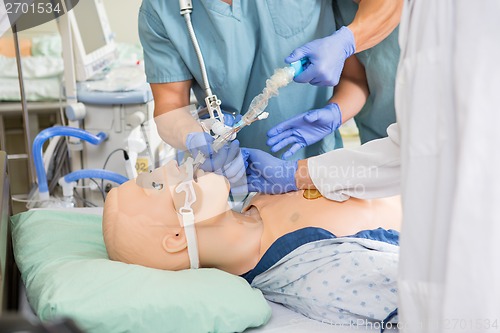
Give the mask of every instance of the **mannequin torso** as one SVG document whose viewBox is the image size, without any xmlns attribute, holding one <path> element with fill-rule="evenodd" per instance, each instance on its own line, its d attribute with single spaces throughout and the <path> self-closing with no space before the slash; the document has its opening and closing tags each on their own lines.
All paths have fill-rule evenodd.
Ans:
<svg viewBox="0 0 500 333">
<path fill-rule="evenodd" d="M 356 234 L 358 231 L 379 228 L 400 230 L 401 218 L 400 197 L 369 200 L 361 200 L 353 198 L 341 203 L 332 201 L 322 197 L 312 200 L 304 199 L 302 190 L 280 195 L 271 195 L 259 194 L 252 199 L 247 211 L 251 215 L 261 220 L 263 226 L 260 241 L 260 248 L 258 256 L 259 261 L 267 250 L 278 238 L 294 231 L 308 227 L 315 227 L 324 229 L 339 237 Z M 258 233 L 252 233 L 250 237 L 258 237 Z"/>
</svg>

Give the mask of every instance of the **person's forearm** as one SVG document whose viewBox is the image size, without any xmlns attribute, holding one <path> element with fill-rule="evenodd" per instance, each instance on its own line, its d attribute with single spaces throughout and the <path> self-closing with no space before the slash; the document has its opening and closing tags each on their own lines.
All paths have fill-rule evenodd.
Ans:
<svg viewBox="0 0 500 333">
<path fill-rule="evenodd" d="M 185 149 L 186 138 L 189 133 L 202 131 L 200 124 L 194 118 L 191 113 L 191 108 L 189 104 L 189 96 L 191 85 L 191 80 L 187 81 L 159 84 L 151 84 L 155 105 L 154 115 L 157 128 L 159 135 L 165 142 L 178 149 Z"/>
<path fill-rule="evenodd" d="M 154 118 L 158 132 L 163 141 L 175 148 L 183 150 L 186 149 L 186 139 L 189 133 L 198 132 L 202 132 L 203 130 L 201 126 L 193 117 L 191 113 L 193 107 L 187 106 L 166 112 Z"/>
<path fill-rule="evenodd" d="M 358 0 L 359 7 L 353 22 L 348 27 L 353 33 L 355 42 L 356 52 L 360 52 L 375 46 L 388 36 L 399 24 L 403 5 L 403 0 Z"/>
<path fill-rule="evenodd" d="M 355 116 L 363 107 L 369 95 L 369 90 L 364 67 L 359 61 L 356 56 L 352 56 L 346 60 L 343 72 L 339 83 L 335 88 L 333 97 L 328 101 L 331 103 L 337 103 L 342 113 L 342 123 L 343 123 Z"/>
</svg>

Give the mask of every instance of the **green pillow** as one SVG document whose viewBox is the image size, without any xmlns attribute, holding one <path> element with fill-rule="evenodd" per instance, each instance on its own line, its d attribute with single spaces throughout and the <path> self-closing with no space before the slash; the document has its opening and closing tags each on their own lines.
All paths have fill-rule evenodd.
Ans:
<svg viewBox="0 0 500 333">
<path fill-rule="evenodd" d="M 158 270 L 109 260 L 103 242 L 101 226 L 101 216 L 71 212 L 36 210 L 12 216 L 12 230 L 15 258 L 25 284 L 30 303 L 41 320 L 49 320 L 60 317 L 71 317 L 85 332 L 177 332 L 235 332 L 262 325 L 270 318 L 271 310 L 260 291 L 252 288 L 242 278 L 214 269 L 187 270 L 176 272 Z"/>
</svg>

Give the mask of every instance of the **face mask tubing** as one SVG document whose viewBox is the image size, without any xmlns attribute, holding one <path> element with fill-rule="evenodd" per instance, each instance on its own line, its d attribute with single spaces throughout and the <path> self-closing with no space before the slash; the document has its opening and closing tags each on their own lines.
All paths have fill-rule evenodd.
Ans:
<svg viewBox="0 0 500 333">
<path fill-rule="evenodd" d="M 199 257 L 197 239 L 194 216 L 191 206 L 196 200 L 196 196 L 193 185 L 193 169 L 192 158 L 187 158 L 189 159 L 185 162 L 187 175 L 184 181 L 179 184 L 175 189 L 176 193 L 185 192 L 185 202 L 183 207 L 178 211 L 181 216 L 181 223 L 184 228 L 187 244 L 188 254 L 190 262 L 190 269 L 199 269 Z"/>
<path fill-rule="evenodd" d="M 194 223 L 194 216 L 193 212 L 191 208 L 187 209 L 183 208 L 180 209 L 180 213 L 186 237 L 187 243 L 188 254 L 190 262 L 190 269 L 199 269 L 199 260 L 197 238 L 196 231 Z"/>
</svg>

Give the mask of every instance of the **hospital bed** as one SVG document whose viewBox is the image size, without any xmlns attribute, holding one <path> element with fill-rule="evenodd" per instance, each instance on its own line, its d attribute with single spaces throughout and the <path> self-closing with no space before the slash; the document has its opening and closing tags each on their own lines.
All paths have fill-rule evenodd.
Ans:
<svg viewBox="0 0 500 333">
<path fill-rule="evenodd" d="M 192 326 L 182 329 L 192 313 L 193 321 L 211 322 L 214 331 L 244 331 L 249 333 L 310 332 L 346 333 L 353 332 L 380 332 L 380 329 L 361 326 L 337 326 L 311 320 L 280 305 L 265 301 L 259 291 L 253 290 L 241 279 L 217 270 L 169 272 L 154 270 L 143 267 L 114 262 L 107 259 L 100 228 L 100 216 L 102 208 L 81 208 L 66 211 L 33 210 L 25 214 L 25 218 L 13 218 L 12 231 L 18 264 L 27 288 L 27 297 L 41 319 L 50 320 L 62 316 L 69 316 L 89 332 L 112 332 L 106 321 L 113 321 L 113 325 L 126 325 L 121 327 L 113 326 L 118 331 L 138 332 L 128 325 L 157 320 L 163 326 L 162 332 L 173 331 L 192 332 Z M 10 215 L 5 153 L 0 152 L 1 218 L 1 249 L 2 277 L 12 277 L 8 279 L 2 279 L 1 290 L 3 309 L 16 307 L 17 276 L 11 249 L 8 220 Z M 164 304 L 161 287 L 168 287 L 168 279 L 179 277 L 167 292 L 173 293 L 185 290 L 184 296 L 170 294 L 169 304 Z M 50 260 L 46 268 L 36 266 L 36 260 Z M 74 230 L 62 237 L 61 231 L 73 224 Z M 151 290 L 146 288 L 157 283 L 155 274 L 159 274 L 161 284 Z M 130 281 L 128 286 L 120 286 L 119 281 Z M 219 304 L 218 299 L 225 300 L 231 304 Z M 81 275 L 90 275 L 82 284 Z M 137 279 L 132 282 L 127 279 L 135 274 Z M 206 314 L 200 313 L 199 305 L 203 307 Z M 106 271 L 107 277 L 100 276 L 102 270 Z M 19 248 L 21 243 L 30 250 Z M 62 262 L 66 265 L 53 270 Z M 147 270 L 147 274 L 140 275 L 141 270 Z M 115 289 L 119 291 L 120 297 L 116 297 Z M 74 242 L 76 251 L 70 243 Z M 176 324 L 171 317 L 177 318 Z M 175 329 L 168 330 L 174 324 Z M 168 319 L 161 323 L 163 317 Z M 20 227 L 21 222 L 26 228 Z"/>
</svg>

